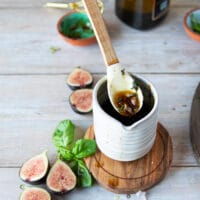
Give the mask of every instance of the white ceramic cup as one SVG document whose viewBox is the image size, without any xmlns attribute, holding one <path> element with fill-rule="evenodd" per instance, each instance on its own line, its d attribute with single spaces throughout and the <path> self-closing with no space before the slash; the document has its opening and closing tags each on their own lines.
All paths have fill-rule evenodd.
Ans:
<svg viewBox="0 0 200 200">
<path fill-rule="evenodd" d="M 158 96 L 156 91 L 154 87 L 150 82 L 143 78 L 139 76 L 134 75 L 134 77 L 143 91 L 145 87 L 147 92 L 146 97 L 144 93 L 144 100 L 151 100 L 152 107 L 148 113 L 140 119 L 132 124 L 128 125 L 125 125 L 120 121 L 116 119 L 110 115 L 109 111 L 105 111 L 102 106 L 108 98 L 107 93 L 107 83 L 106 76 L 100 79 L 95 86 L 93 94 L 93 109 L 94 131 L 95 137 L 98 147 L 102 153 L 114 160 L 123 161 L 132 161 L 138 159 L 142 157 L 150 151 L 153 145 L 155 140 L 157 123 L 158 103 Z"/>
</svg>

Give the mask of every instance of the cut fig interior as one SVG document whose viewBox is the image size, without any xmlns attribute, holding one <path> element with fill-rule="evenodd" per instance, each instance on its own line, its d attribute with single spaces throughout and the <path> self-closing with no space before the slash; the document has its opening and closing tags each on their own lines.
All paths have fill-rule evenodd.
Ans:
<svg viewBox="0 0 200 200">
<path fill-rule="evenodd" d="M 39 183 L 44 179 L 48 172 L 49 166 L 49 162 L 47 156 L 46 151 L 42 153 L 31 158 L 24 163 L 21 168 L 19 174 L 20 177 L 23 181 L 31 183 Z"/>
<path fill-rule="evenodd" d="M 21 187 L 24 191 L 22 193 L 20 197 L 20 200 L 51 200 L 51 197 L 49 193 L 44 189 L 36 187 L 27 187 L 21 186 Z"/>
<path fill-rule="evenodd" d="M 65 193 L 75 188 L 76 184 L 76 177 L 75 175 L 69 166 L 64 162 L 60 160 L 57 160 L 54 164 L 50 170 L 49 174 L 48 174 L 46 183 L 48 188 L 52 191 L 56 193 Z"/>
<path fill-rule="evenodd" d="M 82 88 L 88 88 L 92 86 L 93 82 L 93 78 L 91 74 L 87 71 L 79 67 L 78 67 L 74 69 L 69 75 L 67 79 L 67 83 L 69 87 L 73 90 L 79 89 Z"/>
<path fill-rule="evenodd" d="M 81 89 L 77 90 L 71 93 L 70 98 L 69 96 L 69 101 L 72 108 L 75 112 L 82 114 L 88 113 L 92 111 L 92 96 L 93 90 L 91 89 Z"/>
</svg>

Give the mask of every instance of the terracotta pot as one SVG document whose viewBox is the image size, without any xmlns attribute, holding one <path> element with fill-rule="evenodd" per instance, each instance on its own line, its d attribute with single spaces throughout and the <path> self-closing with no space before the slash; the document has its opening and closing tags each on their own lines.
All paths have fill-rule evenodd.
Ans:
<svg viewBox="0 0 200 200">
<path fill-rule="evenodd" d="M 184 17 L 183 23 L 185 30 L 189 37 L 190 37 L 195 40 L 200 42 L 200 33 L 194 32 L 191 27 L 190 22 L 191 24 L 190 19 L 190 17 L 192 13 L 196 14 L 197 12 L 199 16 L 200 14 L 200 8 L 196 8 L 192 10 L 189 11 L 189 13 L 188 11 Z"/>
<path fill-rule="evenodd" d="M 61 24 L 63 20 L 65 17 L 70 15 L 76 12 L 70 11 L 68 12 L 59 19 L 57 23 L 57 30 L 62 39 L 67 42 L 73 45 L 80 46 L 85 46 L 90 45 L 96 42 L 96 39 L 95 34 L 93 37 L 85 38 L 74 38 L 70 37 L 65 34 L 61 32 Z"/>
</svg>

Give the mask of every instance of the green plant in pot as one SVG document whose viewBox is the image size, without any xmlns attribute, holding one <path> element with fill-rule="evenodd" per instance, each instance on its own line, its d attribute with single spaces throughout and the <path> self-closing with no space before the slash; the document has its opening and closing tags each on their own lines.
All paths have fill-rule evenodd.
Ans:
<svg viewBox="0 0 200 200">
<path fill-rule="evenodd" d="M 58 22 L 58 26 L 57 26 L 59 34 L 61 35 L 64 40 L 74 45 L 85 46 L 94 43 L 96 40 L 94 32 L 92 28 L 88 17 L 85 13 L 77 12 L 71 12 L 69 13 L 68 13 L 62 17 L 60 19 Z"/>
</svg>

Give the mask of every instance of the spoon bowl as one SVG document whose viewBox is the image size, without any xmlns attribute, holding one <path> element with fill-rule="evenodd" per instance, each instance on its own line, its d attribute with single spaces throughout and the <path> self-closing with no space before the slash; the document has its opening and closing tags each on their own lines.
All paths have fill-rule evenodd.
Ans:
<svg viewBox="0 0 200 200">
<path fill-rule="evenodd" d="M 142 107 L 143 103 L 143 94 L 141 88 L 135 83 L 135 79 L 118 63 L 107 68 L 107 85 L 108 95 L 111 103 L 115 110 L 121 114 L 127 116 L 131 116 L 139 112 Z M 127 101 L 127 103 L 119 102 L 119 98 L 123 96 L 118 94 L 122 94 L 128 97 L 126 97 Z M 138 101 L 138 105 L 136 107 L 135 102 L 135 97 L 137 97 Z M 134 110 L 129 108 L 129 105 L 126 104 L 131 104 L 132 106 L 136 108 Z"/>
<path fill-rule="evenodd" d="M 96 36 L 96 38 L 100 47 L 102 55 L 103 55 L 104 61 L 107 67 L 107 85 L 108 95 L 111 103 L 116 110 L 118 112 L 123 115 L 130 116 L 135 114 L 142 108 L 143 102 L 143 95 L 141 89 L 136 85 L 133 77 L 121 66 L 114 50 L 107 30 L 102 16 L 97 3 L 95 0 L 83 0 L 83 4 L 85 8 L 87 14 L 89 18 Z M 128 93 L 121 95 L 120 98 L 116 98 L 117 94 L 123 91 L 127 91 Z M 133 102 L 132 99 L 134 96 L 135 100 Z M 117 101 L 120 100 L 120 102 Z"/>
</svg>

